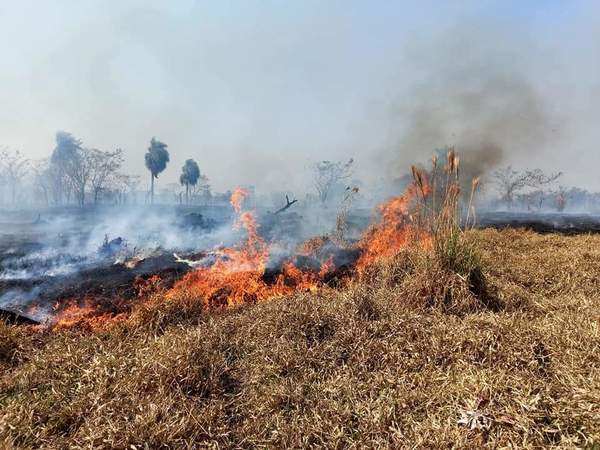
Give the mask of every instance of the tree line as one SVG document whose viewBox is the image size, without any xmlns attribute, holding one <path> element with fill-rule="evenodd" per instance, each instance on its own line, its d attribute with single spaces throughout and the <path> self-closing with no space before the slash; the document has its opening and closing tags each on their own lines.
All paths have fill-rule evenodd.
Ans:
<svg viewBox="0 0 600 450">
<path fill-rule="evenodd" d="M 26 179 L 30 180 L 34 198 L 39 202 L 49 205 L 76 204 L 83 207 L 87 202 L 95 204 L 103 199 L 110 198 L 116 203 L 127 203 L 129 198 L 135 199 L 141 181 L 139 176 L 126 174 L 121 171 L 123 163 L 123 150 L 118 148 L 110 152 L 84 146 L 82 141 L 66 131 L 58 131 L 55 136 L 56 144 L 49 158 L 35 161 L 27 159 L 21 152 L 0 148 L 0 188 L 4 193 L 4 203 L 17 204 L 20 191 Z M 554 190 L 550 186 L 562 176 L 561 172 L 546 174 L 541 169 L 527 170 L 516 170 L 510 165 L 490 173 L 482 182 L 483 187 L 491 184 L 500 196 L 490 200 L 493 205 L 526 210 L 548 208 L 560 211 L 570 208 L 600 208 L 600 194 L 587 192 L 583 189 L 560 186 Z M 307 194 L 307 201 L 314 201 L 324 206 L 335 198 L 345 198 L 356 161 L 350 159 L 346 161 L 318 161 L 309 166 L 316 195 Z M 179 185 L 185 189 L 177 194 L 172 184 L 166 185 L 179 201 L 189 203 L 195 199 L 226 201 L 227 194 L 213 196 L 206 176 L 202 174 L 196 160 L 187 159 L 181 169 Z M 145 198 L 147 202 L 154 203 L 156 181 L 161 173 L 165 171 L 170 161 L 168 145 L 153 137 L 144 156 L 144 162 L 150 176 L 150 186 Z M 402 188 L 410 178 L 408 174 L 394 181 Z M 443 154 L 446 149 L 436 150 L 435 158 Z M 360 181 L 352 180 L 353 186 Z"/>
<path fill-rule="evenodd" d="M 97 204 L 103 196 L 111 197 L 115 203 L 125 203 L 130 196 L 134 198 L 140 183 L 140 176 L 126 174 L 121 171 L 123 163 L 123 151 L 119 148 L 112 151 L 106 151 L 84 146 L 82 141 L 68 132 L 58 131 L 55 137 L 56 144 L 49 157 L 41 160 L 29 160 L 18 150 L 0 149 L 0 185 L 5 193 L 4 203 L 17 204 L 19 191 L 23 189 L 23 181 L 29 178 L 35 199 L 47 205 L 57 205 L 76 204 L 82 207 L 87 203 Z M 166 144 L 153 137 L 145 155 L 145 165 L 150 174 L 150 189 L 146 197 L 147 201 L 153 204 L 155 179 L 166 169 L 170 159 Z M 210 191 L 207 177 L 201 174 L 198 164 L 192 159 L 187 159 L 182 169 L 179 181 L 185 189 L 185 199 L 188 204 L 192 195 L 197 194 L 197 187 L 205 194 Z"/>
</svg>

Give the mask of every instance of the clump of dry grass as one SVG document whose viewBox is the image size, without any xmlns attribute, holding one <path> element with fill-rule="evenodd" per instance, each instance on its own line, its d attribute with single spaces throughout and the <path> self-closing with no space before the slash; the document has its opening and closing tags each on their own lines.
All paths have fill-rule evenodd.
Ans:
<svg viewBox="0 0 600 450">
<path fill-rule="evenodd" d="M 210 313 L 193 307 L 193 299 L 155 300 L 131 321 L 94 334 L 75 330 L 33 336 L 23 328 L 0 325 L 0 335 L 7 354 L 16 355 L 0 374 L 0 442 L 3 448 L 229 448 L 252 447 L 402 448 L 592 447 L 600 442 L 600 327 L 598 321 L 600 314 L 600 236 L 542 236 L 524 231 L 469 231 L 477 237 L 473 244 L 486 270 L 487 280 L 503 304 L 516 306 L 499 310 L 476 308 L 467 314 L 447 314 L 443 307 L 424 307 L 416 281 L 425 265 L 415 252 L 387 262 L 375 278 L 354 283 L 342 290 L 327 289 L 257 305 Z M 481 418 L 487 426 L 472 429 L 458 422 L 464 416 Z"/>
<path fill-rule="evenodd" d="M 469 199 L 467 216 L 463 222 L 460 211 L 461 194 L 459 176 L 459 159 L 454 150 L 450 149 L 447 154 L 446 163 L 440 167 L 437 157 L 432 158 L 432 169 L 428 172 L 413 166 L 412 171 L 414 190 L 414 211 L 411 215 L 412 226 L 420 231 L 416 234 L 423 243 L 419 243 L 394 256 L 391 261 L 382 261 L 374 267 L 374 273 L 380 272 L 388 285 L 390 280 L 388 275 L 391 267 L 393 271 L 392 279 L 400 284 L 403 295 L 424 305 L 439 307 L 446 312 L 461 314 L 471 312 L 479 308 L 499 309 L 502 305 L 494 297 L 486 282 L 483 265 L 477 254 L 475 239 L 466 237 L 464 225 L 468 226 L 471 214 L 474 195 L 478 185 L 478 180 L 473 180 Z M 398 268 L 403 268 L 403 273 L 398 273 Z"/>
</svg>

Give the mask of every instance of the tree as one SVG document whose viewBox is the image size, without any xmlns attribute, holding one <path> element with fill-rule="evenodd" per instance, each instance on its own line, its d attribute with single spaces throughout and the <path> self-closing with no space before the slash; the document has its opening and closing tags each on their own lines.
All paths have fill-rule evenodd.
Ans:
<svg viewBox="0 0 600 450">
<path fill-rule="evenodd" d="M 70 157 L 70 161 L 65 167 L 65 172 L 72 188 L 74 190 L 79 207 L 83 207 L 85 203 L 85 197 L 86 189 L 90 180 L 95 162 L 95 152 L 100 152 L 98 150 L 79 147 L 74 155 Z"/>
<path fill-rule="evenodd" d="M 118 197 L 119 203 L 129 203 L 129 197 L 131 196 L 135 204 L 135 194 L 138 186 L 140 182 L 140 176 L 134 175 L 116 174 L 115 178 L 115 182 L 118 192 Z"/>
<path fill-rule="evenodd" d="M 169 161 L 169 153 L 167 150 L 167 145 L 157 140 L 153 137 L 148 151 L 145 155 L 145 164 L 151 174 L 151 204 L 154 200 L 154 179 L 157 178 L 160 173 L 165 170 L 166 166 Z"/>
<path fill-rule="evenodd" d="M 509 206 L 512 205 L 515 195 L 527 188 L 538 189 L 553 182 L 563 175 L 559 172 L 547 175 L 540 169 L 521 171 L 514 170 L 511 165 L 494 172 L 492 176 L 503 201 Z"/>
<path fill-rule="evenodd" d="M 319 198 L 322 204 L 326 202 L 331 192 L 332 188 L 342 180 L 349 178 L 352 174 L 351 169 L 354 162 L 352 158 L 345 162 L 336 162 L 324 160 L 316 163 L 312 165 L 313 175 L 313 182 Z"/>
<path fill-rule="evenodd" d="M 14 205 L 16 201 L 16 190 L 18 185 L 29 169 L 29 160 L 22 155 L 19 150 L 11 151 L 5 149 L 0 152 L 2 174 L 8 184 L 11 191 L 11 203 Z"/>
<path fill-rule="evenodd" d="M 53 190 L 55 186 L 55 177 L 52 166 L 49 159 L 36 160 L 31 164 L 31 168 L 33 176 L 33 184 L 34 188 L 43 198 L 46 206 L 50 205 L 50 194 L 54 195 Z"/>
<path fill-rule="evenodd" d="M 200 173 L 198 165 L 193 159 L 187 159 L 182 169 L 182 173 L 180 176 L 180 184 L 186 186 L 186 203 L 189 203 L 190 186 L 194 186 L 197 184 L 200 177 Z"/>
<path fill-rule="evenodd" d="M 94 197 L 94 203 L 97 203 L 99 194 L 106 186 L 109 181 L 115 177 L 123 162 L 122 149 L 117 149 L 112 152 L 103 151 L 95 149 L 89 150 L 90 166 L 90 182 Z"/>
<path fill-rule="evenodd" d="M 209 180 L 207 176 L 203 174 L 201 174 L 196 185 L 190 187 L 190 199 L 198 198 L 202 200 L 204 204 L 208 204 L 212 197 L 212 193 L 211 195 Z"/>
<path fill-rule="evenodd" d="M 68 200 L 72 187 L 71 182 L 72 180 L 69 174 L 73 174 L 76 170 L 75 166 L 81 163 L 79 160 L 82 142 L 69 133 L 64 131 L 58 131 L 56 134 L 56 146 L 53 151 L 50 160 L 53 169 L 51 171 L 54 177 L 54 191 L 56 203 L 62 203 L 64 196 Z"/>
</svg>

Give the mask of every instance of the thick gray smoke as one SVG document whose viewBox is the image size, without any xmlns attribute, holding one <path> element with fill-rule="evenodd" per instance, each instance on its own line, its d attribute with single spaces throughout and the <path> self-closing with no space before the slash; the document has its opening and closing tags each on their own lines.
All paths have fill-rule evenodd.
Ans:
<svg viewBox="0 0 600 450">
<path fill-rule="evenodd" d="M 485 31 L 472 24 L 466 25 L 456 32 L 447 32 L 445 39 L 438 35 L 408 49 L 405 63 L 419 74 L 406 93 L 394 97 L 391 108 L 388 141 L 377 154 L 377 161 L 392 178 L 406 172 L 411 163 L 425 163 L 439 148 L 453 146 L 460 156 L 463 177 L 487 176 L 495 168 L 521 160 L 531 160 L 536 155 L 542 155 L 554 138 L 558 138 L 556 124 L 561 121 L 552 107 L 553 98 L 545 96 L 541 84 L 536 82 L 530 53 L 534 47 L 531 42 L 516 40 L 508 29 L 501 33 L 493 27 Z"/>
</svg>

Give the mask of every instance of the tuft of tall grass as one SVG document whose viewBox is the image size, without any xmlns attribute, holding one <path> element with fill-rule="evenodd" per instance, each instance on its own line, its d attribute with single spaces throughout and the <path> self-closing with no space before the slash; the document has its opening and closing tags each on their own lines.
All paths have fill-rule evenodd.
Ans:
<svg viewBox="0 0 600 450">
<path fill-rule="evenodd" d="M 479 182 L 478 177 L 471 182 L 471 191 L 468 196 L 467 213 L 463 218 L 461 204 L 465 196 L 461 195 L 460 180 L 460 160 L 454 149 L 450 148 L 446 156 L 446 162 L 440 166 L 437 156 L 432 159 L 432 166 L 429 172 L 413 166 L 412 170 L 413 182 L 417 189 L 416 204 L 417 226 L 424 228 L 431 241 L 431 251 L 426 254 L 427 273 L 436 278 L 433 282 L 447 282 L 446 276 L 440 276 L 439 270 L 452 274 L 456 274 L 466 281 L 471 292 L 481 301 L 487 304 L 490 302 L 486 287 L 482 263 L 478 255 L 473 241 L 467 238 L 465 232 L 474 225 L 475 215 L 473 202 Z M 447 288 L 436 291 L 448 293 Z"/>
</svg>

